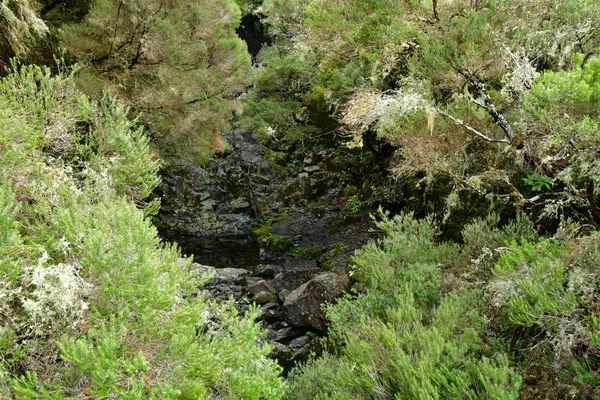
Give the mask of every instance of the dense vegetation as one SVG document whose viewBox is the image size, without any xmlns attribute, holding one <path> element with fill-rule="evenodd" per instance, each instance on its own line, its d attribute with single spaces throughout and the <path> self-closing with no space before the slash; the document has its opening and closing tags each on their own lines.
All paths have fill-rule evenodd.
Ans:
<svg viewBox="0 0 600 400">
<path fill-rule="evenodd" d="M 0 86 L 0 398 L 301 398 L 305 399 L 554 398 L 600 398 L 600 119 L 600 6 L 596 0 L 370 0 L 199 0 L 180 2 L 149 0 L 109 0 L 27 1 L 5 0 L 0 3 L 0 67 L 6 67 Z M 361 154 L 361 172 L 377 168 L 379 179 L 363 179 L 347 201 L 348 212 L 360 213 L 365 204 L 392 203 L 399 190 L 410 190 L 415 214 L 377 215 L 381 238 L 358 251 L 352 263 L 353 291 L 326 310 L 331 325 L 323 342 L 325 352 L 294 370 L 286 381 L 260 338 L 256 308 L 241 317 L 232 305 L 215 302 L 197 292 L 203 279 L 187 271 L 176 248 L 162 243 L 149 218 L 160 205 L 148 197 L 158 184 L 159 158 L 164 163 L 196 163 L 227 147 L 221 135 L 233 124 L 256 132 L 282 165 L 307 142 L 324 139 L 340 155 L 349 148 Z M 261 17 L 273 43 L 258 54 L 254 70 L 244 43 L 235 33 L 243 13 Z"/>
<path fill-rule="evenodd" d="M 600 255 L 600 239 L 597 234 L 576 239 L 571 227 L 564 225 L 555 238 L 538 237 L 531 222 L 526 217 L 498 229 L 498 217 L 475 220 L 463 230 L 463 246 L 436 242 L 437 228 L 431 219 L 417 220 L 410 215 L 400 215 L 390 219 L 384 215 L 378 226 L 386 235 L 379 244 L 372 242 L 359 252 L 354 260 L 355 292 L 327 310 L 332 323 L 328 339 L 331 353 L 308 363 L 292 377 L 289 398 L 378 398 L 425 399 L 434 398 L 513 399 L 521 396 L 527 398 L 593 398 L 599 395 L 600 341 L 600 326 L 597 314 L 598 272 L 595 266 Z"/>
<path fill-rule="evenodd" d="M 96 103 L 76 90 L 72 76 L 51 76 L 49 70 L 36 67 L 23 67 L 6 76 L 0 84 L 0 194 L 0 397 L 57 399 L 62 398 L 202 398 L 217 394 L 231 398 L 279 398 L 281 391 L 279 368 L 275 362 L 266 358 L 269 348 L 256 344 L 259 333 L 254 309 L 241 319 L 232 305 L 218 304 L 194 293 L 201 279 L 181 267 L 177 248 L 162 245 L 146 215 L 156 210 L 156 204 L 142 201 L 158 183 L 156 161 L 149 152 L 148 143 L 140 128 L 127 119 L 127 110 L 110 96 Z"/>
<path fill-rule="evenodd" d="M 593 160 L 597 158 L 599 105 L 597 95 L 599 63 L 598 3 L 589 0 L 549 1 L 426 1 L 422 2 L 368 1 L 266 0 L 261 8 L 274 34 L 280 38 L 273 47 L 266 48 L 258 58 L 263 67 L 257 71 L 257 88 L 246 101 L 246 123 L 277 139 L 290 139 L 325 128 L 337 132 L 338 143 L 367 148 L 390 166 L 399 180 L 421 175 L 420 185 L 441 191 L 447 202 L 436 211 L 444 223 L 453 223 L 451 215 L 471 214 L 475 197 L 488 199 L 478 212 L 487 207 L 514 213 L 516 208 L 527 208 L 545 219 L 555 230 L 557 221 L 568 216 L 593 225 L 600 223 L 600 214 L 597 206 L 599 171 Z M 298 118 L 301 110 L 310 115 Z"/>
</svg>

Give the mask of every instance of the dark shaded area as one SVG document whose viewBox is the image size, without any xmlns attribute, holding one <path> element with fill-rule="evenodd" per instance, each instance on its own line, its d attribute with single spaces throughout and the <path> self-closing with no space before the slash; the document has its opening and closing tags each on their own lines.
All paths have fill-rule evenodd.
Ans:
<svg viewBox="0 0 600 400">
<path fill-rule="evenodd" d="M 261 20 L 261 15 L 248 14 L 243 17 L 240 25 L 236 31 L 239 37 L 247 43 L 248 51 L 252 56 L 253 60 L 255 58 L 264 44 L 269 45 L 271 44 L 271 38 L 266 34 L 266 30 Z"/>
<path fill-rule="evenodd" d="M 176 243 L 181 249 L 183 255 L 187 256 L 192 255 L 194 261 L 200 264 L 214 266 L 218 268 L 243 268 L 250 269 L 261 262 L 259 255 L 259 247 L 253 239 L 247 236 L 228 237 L 216 238 L 204 238 L 185 236 L 176 233 L 160 232 L 160 236 L 165 240 L 172 243 Z"/>
</svg>

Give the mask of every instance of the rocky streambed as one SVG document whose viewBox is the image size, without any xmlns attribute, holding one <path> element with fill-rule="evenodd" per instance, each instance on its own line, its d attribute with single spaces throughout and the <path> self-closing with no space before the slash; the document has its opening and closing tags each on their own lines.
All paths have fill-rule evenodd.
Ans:
<svg viewBox="0 0 600 400">
<path fill-rule="evenodd" d="M 155 221 L 164 239 L 178 244 L 185 255 L 192 256 L 194 262 L 188 267 L 201 273 L 211 272 L 214 276 L 201 290 L 207 291 L 212 297 L 227 300 L 233 298 L 238 309 L 244 313 L 252 303 L 260 307 L 262 323 L 267 332 L 266 338 L 273 347 L 271 355 L 287 370 L 299 361 L 305 360 L 311 351 L 318 351 L 318 338 L 327 330 L 327 323 L 322 306 L 339 298 L 351 287 L 347 266 L 355 250 L 365 244 L 370 236 L 371 222 L 366 212 L 347 211 L 343 183 L 352 181 L 352 172 L 336 161 L 326 147 L 317 147 L 278 163 L 274 162 L 272 150 L 261 144 L 250 132 L 234 131 L 229 134 L 230 152 L 215 156 L 205 166 L 173 165 L 164 171 L 163 182 L 159 192 L 163 206 Z"/>
<path fill-rule="evenodd" d="M 211 273 L 213 277 L 202 289 L 212 297 L 226 301 L 232 298 L 238 310 L 243 313 L 253 304 L 261 309 L 260 320 L 267 333 L 266 338 L 273 348 L 271 356 L 279 362 L 286 371 L 300 361 L 305 361 L 311 351 L 320 352 L 317 338 L 324 334 L 327 328 L 327 321 L 322 306 L 339 298 L 351 287 L 347 266 L 354 249 L 367 241 L 369 221 L 361 219 L 355 220 L 344 227 L 332 221 L 333 214 L 318 216 L 298 212 L 290 218 L 275 224 L 270 228 L 282 237 L 284 232 L 297 240 L 295 245 L 287 250 L 267 248 L 266 241 L 258 242 L 253 238 L 241 236 L 214 238 L 191 237 L 173 238 L 182 248 L 184 254 L 192 256 L 194 261 L 188 268 L 200 274 Z M 182 265 L 188 264 L 182 259 Z"/>
</svg>

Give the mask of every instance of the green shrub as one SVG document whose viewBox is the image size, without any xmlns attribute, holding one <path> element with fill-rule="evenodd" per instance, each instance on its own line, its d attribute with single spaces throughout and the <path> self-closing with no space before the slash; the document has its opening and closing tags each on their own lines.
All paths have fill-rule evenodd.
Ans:
<svg viewBox="0 0 600 400">
<path fill-rule="evenodd" d="M 371 242 L 358 252 L 354 260 L 353 275 L 358 282 L 357 293 L 345 297 L 326 310 L 331 324 L 328 341 L 332 353 L 310 361 L 302 368 L 294 371 L 291 376 L 287 398 L 345 399 L 350 398 L 395 398 L 399 399 L 430 398 L 494 398 L 517 399 L 521 380 L 504 355 L 483 356 L 485 346 L 480 334 L 485 324 L 485 303 L 480 292 L 467 286 L 446 294 L 441 293 L 441 273 L 439 264 L 457 257 L 457 246 L 435 243 L 435 228 L 431 220 L 417 220 L 409 215 L 399 215 L 390 220 L 383 214 L 383 220 L 376 225 L 385 232 L 385 237 L 378 244 Z"/>
<path fill-rule="evenodd" d="M 158 204 L 147 204 L 144 199 L 158 183 L 157 173 L 158 163 L 151 154 L 141 129 L 126 118 L 126 109 L 110 97 L 98 102 L 92 102 L 76 90 L 71 76 L 51 76 L 49 71 L 36 67 L 24 67 L 14 71 L 0 82 L 0 248 L 0 396 L 23 398 L 117 397 L 122 398 L 206 398 L 218 394 L 230 398 L 258 399 L 281 397 L 280 367 L 266 357 L 271 348 L 256 343 L 262 333 L 255 321 L 259 312 L 254 308 L 241 318 L 232 304 L 217 304 L 196 293 L 201 280 L 180 266 L 180 250 L 161 242 L 146 214 Z"/>
</svg>

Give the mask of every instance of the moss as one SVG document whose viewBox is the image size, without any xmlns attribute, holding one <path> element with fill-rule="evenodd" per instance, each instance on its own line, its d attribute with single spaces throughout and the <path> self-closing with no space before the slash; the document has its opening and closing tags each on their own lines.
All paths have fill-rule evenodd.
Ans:
<svg viewBox="0 0 600 400">
<path fill-rule="evenodd" d="M 289 249 L 292 245 L 291 239 L 284 235 L 280 235 L 270 234 L 266 239 L 266 245 L 267 249 L 278 251 L 284 251 Z"/>
</svg>

